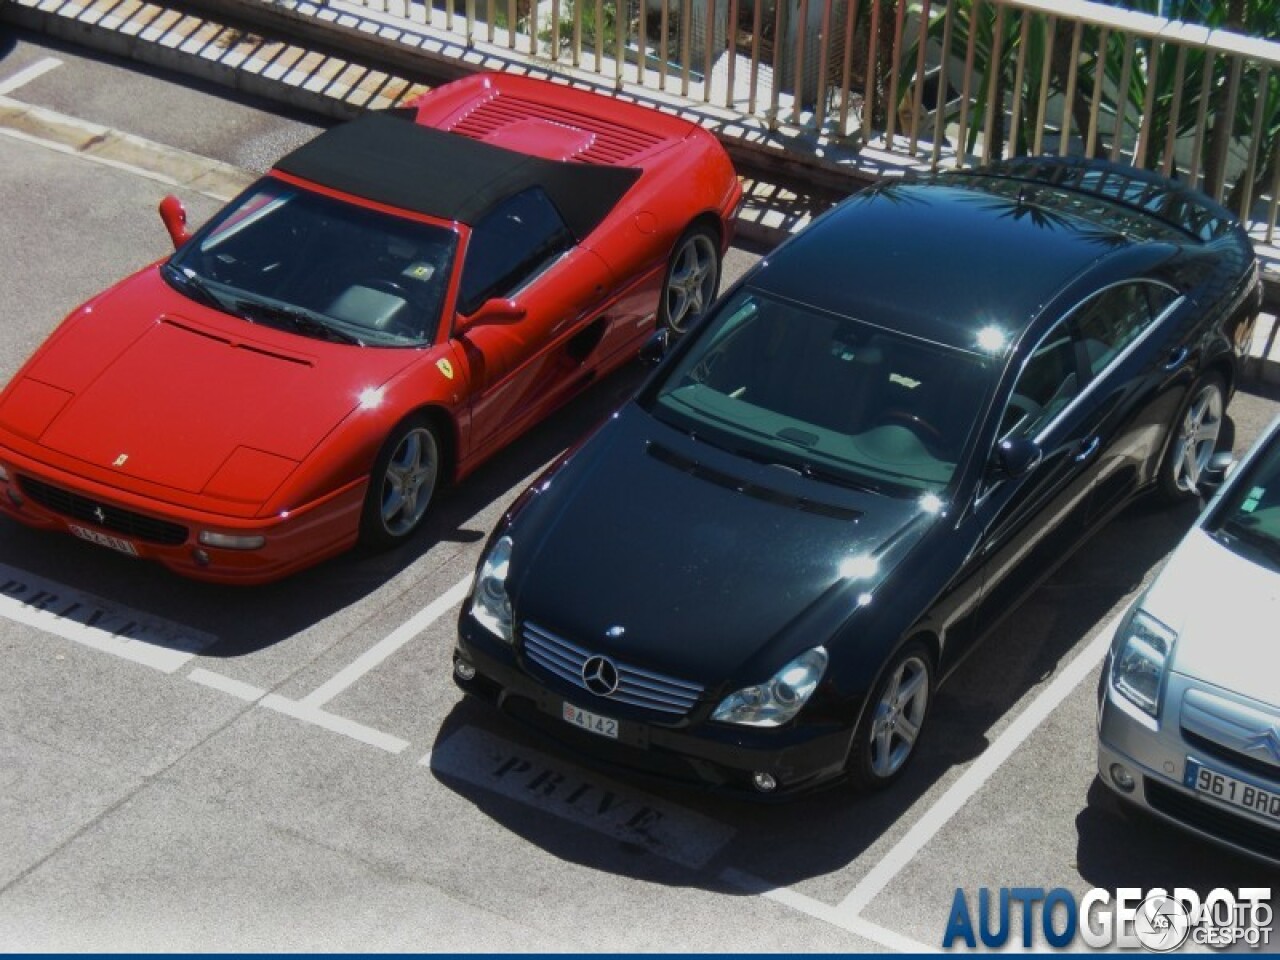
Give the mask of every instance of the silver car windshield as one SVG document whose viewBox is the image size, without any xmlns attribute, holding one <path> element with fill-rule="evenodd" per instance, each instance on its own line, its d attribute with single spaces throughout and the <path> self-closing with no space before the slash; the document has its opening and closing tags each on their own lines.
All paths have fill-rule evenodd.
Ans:
<svg viewBox="0 0 1280 960">
<path fill-rule="evenodd" d="M 1229 493 L 1206 526 L 1209 533 L 1230 549 L 1256 562 L 1280 571 L 1280 440 L 1273 436 L 1268 448 L 1260 453 L 1249 467 L 1247 474 L 1233 480 Z"/>
<path fill-rule="evenodd" d="M 436 337 L 457 241 L 452 230 L 311 192 L 268 178 L 243 193 L 180 249 L 167 263 L 162 273 L 173 287 L 196 300 L 253 322 L 277 326 L 305 336 L 371 346 L 424 346 Z"/>
<path fill-rule="evenodd" d="M 742 454 L 875 489 L 939 492 L 950 484 L 973 434 L 996 375 L 992 360 L 843 317 L 830 315 L 743 289 L 721 306 L 652 394 L 651 410 L 663 420 Z"/>
</svg>

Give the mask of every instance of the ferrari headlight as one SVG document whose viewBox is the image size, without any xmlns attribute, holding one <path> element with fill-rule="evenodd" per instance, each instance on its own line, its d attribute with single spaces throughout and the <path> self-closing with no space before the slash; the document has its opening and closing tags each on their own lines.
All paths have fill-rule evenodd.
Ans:
<svg viewBox="0 0 1280 960">
<path fill-rule="evenodd" d="M 1175 633 L 1141 609 L 1135 609 L 1121 624 L 1114 641 L 1110 683 L 1115 691 L 1152 717 L 1158 716 L 1160 693 L 1166 666 L 1176 638 Z"/>
<path fill-rule="evenodd" d="M 479 623 L 499 638 L 510 644 L 513 636 L 511 604 L 505 588 L 513 542 L 510 537 L 503 536 L 494 543 L 485 556 L 477 576 L 470 612 Z"/>
<path fill-rule="evenodd" d="M 796 715 L 814 692 L 824 673 L 828 663 L 828 655 L 824 648 L 820 646 L 805 652 L 785 665 L 765 683 L 740 689 L 726 697 L 714 711 L 713 719 L 722 722 L 761 727 L 776 727 L 788 722 Z"/>
<path fill-rule="evenodd" d="M 204 530 L 198 534 L 198 541 L 203 545 L 227 549 L 244 550 L 256 550 L 265 545 L 265 537 L 261 535 L 236 535 L 226 534 L 214 531 Z"/>
</svg>

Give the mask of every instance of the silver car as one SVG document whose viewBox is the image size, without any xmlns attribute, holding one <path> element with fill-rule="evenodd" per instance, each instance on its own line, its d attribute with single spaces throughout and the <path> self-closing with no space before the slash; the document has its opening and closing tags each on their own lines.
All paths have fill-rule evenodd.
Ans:
<svg viewBox="0 0 1280 960">
<path fill-rule="evenodd" d="M 1127 801 L 1206 838 L 1266 862 L 1280 864 L 1280 416 L 1239 463 L 1155 579 L 1119 622 L 1100 685 L 1098 767 L 1101 780 Z"/>
</svg>

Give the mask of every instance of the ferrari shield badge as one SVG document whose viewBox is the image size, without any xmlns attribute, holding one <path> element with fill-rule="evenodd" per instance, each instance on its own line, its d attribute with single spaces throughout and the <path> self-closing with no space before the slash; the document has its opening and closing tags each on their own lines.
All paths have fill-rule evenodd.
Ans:
<svg viewBox="0 0 1280 960">
<path fill-rule="evenodd" d="M 447 358 L 440 358 L 436 364 L 441 373 L 448 379 L 453 379 L 454 373 L 451 363 Z"/>
</svg>

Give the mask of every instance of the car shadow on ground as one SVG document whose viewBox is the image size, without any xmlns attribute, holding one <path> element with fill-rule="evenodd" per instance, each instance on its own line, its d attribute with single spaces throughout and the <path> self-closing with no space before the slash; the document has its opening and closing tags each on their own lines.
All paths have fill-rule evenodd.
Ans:
<svg viewBox="0 0 1280 960">
<path fill-rule="evenodd" d="M 253 587 L 198 583 L 171 573 L 157 563 L 133 559 L 65 535 L 33 530 L 0 518 L 0 564 L 215 636 L 217 641 L 199 652 L 206 657 L 239 657 L 272 645 L 314 625 L 369 596 L 422 560 L 426 577 L 487 537 L 489 505 L 499 498 L 514 499 L 527 479 L 626 401 L 650 369 L 637 361 L 598 383 L 510 445 L 457 486 L 442 489 L 422 527 L 407 542 L 390 551 L 375 553 L 358 548 L 276 583 Z M 453 582 L 472 568 L 472 560 L 450 572 Z M 420 605 L 424 606 L 436 597 L 423 589 Z"/>
<path fill-rule="evenodd" d="M 627 774 L 581 766 L 583 782 L 604 777 L 732 828 L 733 837 L 704 868 L 693 872 L 637 855 L 624 834 L 584 841 L 582 829 L 537 813 L 473 774 L 461 777 L 433 760 L 435 776 L 509 830 L 561 857 L 607 872 L 676 885 L 695 885 L 732 894 L 753 892 L 722 873 L 725 869 L 763 881 L 765 887 L 785 887 L 842 870 L 877 843 L 911 825 L 904 813 L 920 802 L 930 806 L 967 764 L 987 749 L 1001 719 L 1083 645 L 1082 639 L 1144 581 L 1187 530 L 1199 510 L 1195 501 L 1171 508 L 1149 496 L 1134 503 L 1101 530 L 994 630 L 937 694 L 919 752 L 903 778 L 888 791 L 862 796 L 843 784 L 782 804 L 763 804 L 647 781 Z M 438 751 L 453 736 L 476 726 L 535 755 L 548 755 L 572 765 L 570 756 L 506 719 L 490 707 L 467 698 L 448 716 L 435 743 Z M 530 793 L 546 788 L 548 780 L 534 781 Z"/>
<path fill-rule="evenodd" d="M 1253 886 L 1275 887 L 1275 869 L 1219 847 L 1124 802 L 1096 779 L 1088 790 L 1087 803 L 1076 818 L 1078 840 L 1077 861 L 1082 879 L 1096 887 L 1115 889 L 1120 887 L 1167 888 L 1173 884 L 1194 888 L 1202 899 L 1215 887 L 1235 888 Z"/>
</svg>

